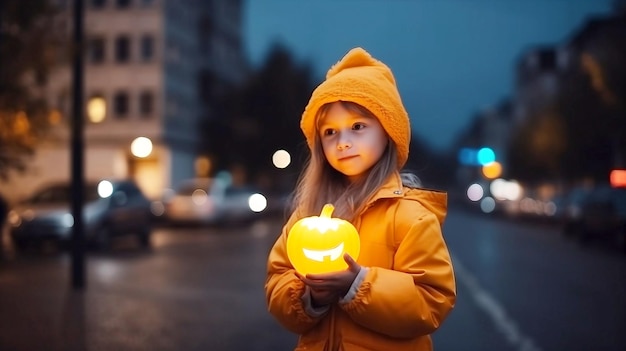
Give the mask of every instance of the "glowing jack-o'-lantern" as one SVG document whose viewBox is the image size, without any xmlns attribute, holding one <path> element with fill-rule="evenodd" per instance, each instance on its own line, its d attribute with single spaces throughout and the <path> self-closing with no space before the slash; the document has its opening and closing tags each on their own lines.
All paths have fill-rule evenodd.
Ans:
<svg viewBox="0 0 626 351">
<path fill-rule="evenodd" d="M 344 270 L 348 267 L 343 257 L 346 252 L 356 261 L 360 251 L 360 238 L 356 229 L 350 222 L 337 218 L 331 218 L 334 206 L 327 203 L 323 208 L 320 216 L 315 216 L 303 218 L 296 222 L 288 233 L 287 244 L 287 252 L 289 259 L 296 271 L 303 275 L 310 273 L 326 273 Z"/>
</svg>

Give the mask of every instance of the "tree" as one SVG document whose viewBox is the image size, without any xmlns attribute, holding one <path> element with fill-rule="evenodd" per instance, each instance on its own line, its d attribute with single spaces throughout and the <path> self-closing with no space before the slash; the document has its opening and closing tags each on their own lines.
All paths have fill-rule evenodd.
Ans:
<svg viewBox="0 0 626 351">
<path fill-rule="evenodd" d="M 298 132 L 300 117 L 307 103 L 314 86 L 311 77 L 311 68 L 307 65 L 299 65 L 294 59 L 288 49 L 280 45 L 273 45 L 264 63 L 241 88 L 229 93 L 221 100 L 217 109 L 218 118 L 207 121 L 205 127 L 205 152 L 217 160 L 216 168 L 223 169 L 234 167 L 245 167 L 247 175 L 252 178 L 262 177 L 280 181 L 278 171 L 282 176 L 286 171 L 276 169 L 271 163 L 273 153 L 280 149 L 288 150 L 292 157 L 292 164 L 289 169 L 299 170 L 304 160 L 302 156 L 306 146 L 302 134 Z M 290 172 L 290 176 L 297 176 L 297 171 Z"/>
<path fill-rule="evenodd" d="M 236 167 L 243 165 L 247 170 L 248 175 L 253 178 L 270 179 L 279 190 L 291 190 L 305 162 L 308 151 L 304 136 L 300 131 L 300 118 L 315 87 L 311 77 L 311 67 L 307 64 L 298 64 L 288 49 L 276 43 L 270 50 L 262 66 L 242 88 L 228 94 L 220 103 L 216 113 L 219 117 L 205 123 L 205 152 L 217 161 L 216 169 Z M 411 157 L 406 168 L 417 173 L 424 182 L 429 184 L 449 182 L 452 177 L 453 163 L 443 156 L 437 156 L 420 140 L 413 136 L 410 153 Z M 276 169 L 271 163 L 272 154 L 281 148 L 290 153 L 292 162 L 287 170 Z"/>
<path fill-rule="evenodd" d="M 54 15 L 56 10 L 45 0 L 22 1 L 18 0 L 2 0 L 0 4 L 0 179 L 6 179 L 11 170 L 24 171 L 27 164 L 25 157 L 32 154 L 36 145 L 47 128 L 48 124 L 49 110 L 41 90 L 45 85 L 49 69 L 57 59 L 57 49 L 62 39 L 54 25 Z"/>
<path fill-rule="evenodd" d="M 415 135 L 417 133 L 412 133 L 412 135 L 409 152 L 409 158 L 403 170 L 415 174 L 422 180 L 422 186 L 427 188 L 446 189 L 453 185 L 455 178 L 456 157 L 445 150 L 440 152 L 434 150 L 423 140 Z"/>
</svg>

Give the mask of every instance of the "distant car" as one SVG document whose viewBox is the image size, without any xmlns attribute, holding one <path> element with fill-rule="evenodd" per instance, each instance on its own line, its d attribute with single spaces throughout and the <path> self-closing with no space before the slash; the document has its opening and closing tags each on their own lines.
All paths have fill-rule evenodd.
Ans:
<svg viewBox="0 0 626 351">
<path fill-rule="evenodd" d="M 133 181 L 127 180 L 115 181 L 103 180 L 97 183 L 88 182 L 84 188 L 85 203 L 83 209 L 83 221 L 85 240 L 89 245 L 100 248 L 107 247 L 113 237 L 127 235 L 135 235 L 142 246 L 149 246 L 152 227 L 152 215 L 150 211 L 150 202 Z M 17 204 L 9 213 L 10 235 L 13 242 L 18 249 L 23 249 L 32 244 L 40 244 L 45 241 L 53 241 L 64 246 L 70 241 L 74 220 L 71 210 L 71 183 L 64 182 L 49 185 L 34 193 L 30 198 Z"/>
<path fill-rule="evenodd" d="M 600 240 L 607 239 L 621 250 L 626 253 L 626 188 L 614 188 L 607 185 L 598 187 L 590 190 L 579 190 L 573 193 L 564 218 L 564 231 L 566 235 L 571 236 L 584 243 L 594 240 Z"/>
<path fill-rule="evenodd" d="M 163 195 L 164 222 L 171 224 L 184 224 L 201 225 L 246 223 L 259 218 L 267 206 L 267 200 L 263 194 L 248 186 L 235 186 L 216 178 L 196 178 L 183 181 L 175 190 L 168 191 Z"/>
</svg>

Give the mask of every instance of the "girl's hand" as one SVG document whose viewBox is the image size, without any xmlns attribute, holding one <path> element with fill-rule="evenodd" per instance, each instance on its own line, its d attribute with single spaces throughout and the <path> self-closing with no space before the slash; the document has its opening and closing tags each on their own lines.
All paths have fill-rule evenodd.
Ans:
<svg viewBox="0 0 626 351">
<path fill-rule="evenodd" d="M 347 252 L 343 257 L 348 265 L 347 269 L 343 271 L 330 273 L 318 274 L 307 274 L 306 277 L 298 275 L 301 280 L 310 287 L 312 299 L 316 305 L 322 305 L 336 302 L 342 297 L 346 295 L 354 280 L 362 268 Z"/>
<path fill-rule="evenodd" d="M 310 288 L 311 302 L 313 307 L 319 307 L 329 305 L 334 303 L 338 301 L 341 297 L 336 292 L 324 289 Z"/>
</svg>

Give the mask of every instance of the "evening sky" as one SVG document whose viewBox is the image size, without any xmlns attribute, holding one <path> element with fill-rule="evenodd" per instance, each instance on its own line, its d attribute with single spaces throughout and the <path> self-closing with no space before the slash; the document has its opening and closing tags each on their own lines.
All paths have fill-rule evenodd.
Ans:
<svg viewBox="0 0 626 351">
<path fill-rule="evenodd" d="M 322 80 L 328 68 L 353 47 L 360 46 L 390 66 L 394 72 L 405 106 L 411 117 L 413 133 L 436 149 L 445 150 L 478 111 L 495 105 L 513 93 L 515 63 L 523 53 L 537 46 L 562 46 L 575 30 L 581 27 L 588 16 L 607 14 L 611 9 L 611 0 L 310 0 L 246 0 L 244 20 L 245 50 L 254 66 L 259 66 L 273 43 L 281 43 L 292 51 L 299 62 L 310 64 L 314 71 L 316 84 Z"/>
</svg>

